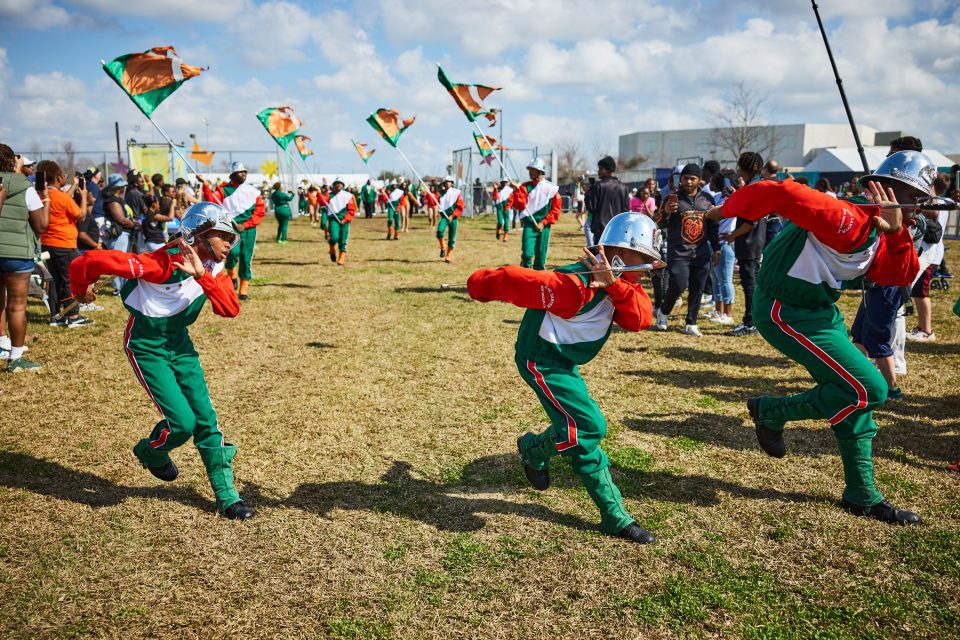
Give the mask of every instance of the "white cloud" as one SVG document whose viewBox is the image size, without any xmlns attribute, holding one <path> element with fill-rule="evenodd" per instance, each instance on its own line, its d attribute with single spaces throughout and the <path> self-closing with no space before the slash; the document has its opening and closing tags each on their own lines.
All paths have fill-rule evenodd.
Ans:
<svg viewBox="0 0 960 640">
<path fill-rule="evenodd" d="M 587 130 L 586 124 L 582 119 L 559 116 L 551 116 L 536 114 L 527 114 L 521 119 L 520 139 L 532 145 L 552 144 L 564 139 L 571 139 L 582 140 Z"/>
<path fill-rule="evenodd" d="M 25 28 L 43 30 L 61 27 L 67 25 L 70 20 L 70 14 L 62 8 L 55 6 L 51 0 L 4 0 L 0 5 L 0 19 L 9 19 L 18 28 Z"/>
<path fill-rule="evenodd" d="M 317 31 L 325 27 L 323 23 L 315 18 L 299 5 L 284 1 L 263 3 L 237 13 L 227 12 L 221 14 L 221 20 L 226 16 L 225 25 L 234 38 L 231 47 L 236 49 L 247 63 L 256 68 L 274 68 L 295 61 L 304 61 L 308 59 L 306 44 L 312 42 Z"/>
<path fill-rule="evenodd" d="M 56 98 L 60 97 L 72 100 L 82 98 L 85 88 L 82 82 L 78 79 L 58 71 L 42 74 L 26 74 L 20 86 L 13 88 L 16 96 L 22 98 Z"/>
<path fill-rule="evenodd" d="M 183 24 L 184 21 L 204 21 L 219 22 L 232 19 L 252 9 L 252 0 L 163 0 L 163 2 L 129 2 L 129 0 L 71 0 L 71 3 L 84 9 L 97 11 L 109 15 L 136 16 Z"/>
<path fill-rule="evenodd" d="M 525 73 L 534 83 L 551 85 L 557 84 L 587 85 L 624 83 L 629 79 L 630 73 L 626 60 L 618 51 L 616 45 L 609 40 L 596 39 L 579 42 L 571 49 L 560 49 L 550 42 L 544 41 L 534 43 L 529 47 L 524 64 Z"/>
</svg>

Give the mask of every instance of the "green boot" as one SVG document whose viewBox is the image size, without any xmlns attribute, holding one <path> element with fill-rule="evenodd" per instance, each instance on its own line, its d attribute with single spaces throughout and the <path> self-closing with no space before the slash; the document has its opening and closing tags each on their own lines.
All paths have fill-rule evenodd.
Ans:
<svg viewBox="0 0 960 640">
<path fill-rule="evenodd" d="M 601 513 L 601 519 L 600 530 L 611 535 L 617 535 L 624 529 L 634 522 L 634 518 L 625 510 L 619 490 L 614 483 L 609 470 L 609 465 L 599 470 L 589 473 L 578 472 L 585 488 Z"/>
<path fill-rule="evenodd" d="M 836 438 L 844 471 L 845 488 L 843 494 L 843 499 L 847 502 L 864 508 L 873 506 L 883 501 L 883 496 L 876 487 L 874 475 L 874 467 L 872 457 L 872 436 L 858 439 L 844 439 Z"/>
<path fill-rule="evenodd" d="M 221 447 L 197 447 L 207 472 L 217 503 L 218 509 L 222 515 L 233 504 L 242 501 L 234 486 L 233 472 L 231 462 L 238 450 L 237 445 L 226 444 Z"/>
<path fill-rule="evenodd" d="M 823 419 L 822 415 L 813 405 L 811 401 L 811 392 L 805 392 L 781 397 L 763 396 L 759 397 L 759 418 L 764 426 L 775 431 L 782 431 L 786 422 L 809 419 Z"/>
</svg>

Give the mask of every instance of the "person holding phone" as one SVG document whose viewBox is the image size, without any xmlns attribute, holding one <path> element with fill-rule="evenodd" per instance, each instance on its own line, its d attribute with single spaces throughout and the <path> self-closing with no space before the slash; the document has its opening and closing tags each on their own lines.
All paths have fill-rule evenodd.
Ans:
<svg viewBox="0 0 960 640">
<path fill-rule="evenodd" d="M 44 263 L 52 277 L 48 294 L 49 311 L 51 317 L 50 326 L 70 328 L 92 325 L 93 321 L 81 316 L 78 311 L 57 320 L 60 310 L 71 304 L 69 265 L 79 256 L 78 245 L 78 222 L 85 220 L 89 208 L 86 188 L 80 185 L 82 176 L 73 177 L 73 189 L 79 196 L 79 205 L 69 193 L 61 190 L 67 180 L 66 175 L 58 164 L 51 160 L 43 160 L 37 164 L 38 185 L 42 174 L 47 185 L 50 202 L 48 227 L 41 235 L 41 250 L 50 256 Z"/>
<path fill-rule="evenodd" d="M 45 231 L 49 222 L 49 200 L 45 188 L 38 191 L 20 170 L 19 159 L 9 146 L 0 143 L 0 228 L 0 360 L 9 361 L 5 369 L 12 373 L 41 371 L 43 364 L 25 359 L 25 343 L 27 324 L 27 296 L 30 278 L 39 252 L 37 237 Z M 9 336 L 5 332 L 9 324 Z"/>
</svg>

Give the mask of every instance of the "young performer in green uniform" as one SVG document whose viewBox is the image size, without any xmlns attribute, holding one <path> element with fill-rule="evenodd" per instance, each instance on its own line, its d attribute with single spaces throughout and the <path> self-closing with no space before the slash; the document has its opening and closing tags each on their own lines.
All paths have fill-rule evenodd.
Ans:
<svg viewBox="0 0 960 640">
<path fill-rule="evenodd" d="M 271 202 L 274 208 L 274 212 L 278 225 L 276 243 L 286 243 L 288 226 L 291 216 L 290 203 L 294 197 L 293 193 L 283 192 L 281 183 L 278 182 L 273 185 L 273 190 L 271 194 Z"/>
<path fill-rule="evenodd" d="M 327 210 L 329 230 L 329 241 L 330 260 L 342 267 L 345 263 L 349 233 L 350 223 L 356 214 L 357 208 L 356 201 L 352 193 L 344 189 L 344 182 L 339 177 L 334 180 L 327 206 Z M 339 247 L 339 256 L 336 254 Z"/>
<path fill-rule="evenodd" d="M 70 263 L 71 292 L 76 300 L 86 304 L 95 300 L 93 285 L 102 274 L 126 278 L 121 292 L 122 300 L 130 315 L 124 334 L 124 349 L 137 377 L 162 417 L 149 436 L 140 440 L 134 448 L 135 457 L 156 477 L 169 483 L 180 473 L 168 454 L 192 437 L 206 469 L 221 514 L 228 518 L 246 520 L 255 512 L 244 503 L 234 486 L 232 463 L 238 446 L 226 442 L 210 399 L 202 368 L 187 329 L 197 318 L 206 300 L 210 300 L 214 313 L 223 317 L 235 317 L 239 312 L 239 304 L 230 279 L 223 268 L 223 261 L 238 240 L 238 232 L 224 208 L 215 203 L 203 202 L 191 206 L 184 214 L 181 225 L 182 239 L 174 248 L 162 248 L 151 253 L 135 254 L 111 250 L 91 250 Z"/>
<path fill-rule="evenodd" d="M 256 228 L 262 221 L 265 215 L 265 206 L 259 190 L 252 185 L 246 183 L 247 171 L 241 162 L 232 162 L 230 169 L 229 183 L 211 190 L 208 181 L 202 181 L 204 200 L 221 204 L 240 230 L 240 240 L 232 249 L 226 261 L 226 270 L 232 280 L 239 276 L 239 300 L 246 300 L 249 295 L 249 284 L 252 277 L 252 262 L 257 233 Z M 236 270 L 239 262 L 239 272 Z"/>
<path fill-rule="evenodd" d="M 497 220 L 497 226 L 496 237 L 506 243 L 509 230 L 510 219 L 513 208 L 513 189 L 505 179 L 500 181 L 498 189 L 495 184 L 492 196 L 494 201 Z"/>
<path fill-rule="evenodd" d="M 513 209 L 520 211 L 522 230 L 521 266 L 541 270 L 545 269 L 551 226 L 558 220 L 562 207 L 558 186 L 545 179 L 545 167 L 542 159 L 537 158 L 527 166 L 531 181 L 520 184 L 513 182 Z"/>
<path fill-rule="evenodd" d="M 399 233 L 401 225 L 401 210 L 406 196 L 400 186 L 395 183 L 391 183 L 387 190 L 387 201 L 386 205 L 387 217 L 387 240 L 398 240 Z"/>
<path fill-rule="evenodd" d="M 441 185 L 441 193 L 438 206 L 440 217 L 437 227 L 436 236 L 440 245 L 440 257 L 447 263 L 452 262 L 452 254 L 455 247 L 458 221 L 462 214 L 464 207 L 461 191 L 454 187 L 454 178 L 448 175 L 444 179 Z M 447 237 L 447 242 L 443 241 L 445 233 Z"/>
<path fill-rule="evenodd" d="M 774 347 L 806 368 L 817 384 L 809 391 L 780 397 L 762 396 L 746 401 L 761 448 L 774 458 L 786 455 L 783 433 L 786 422 L 798 420 L 825 420 L 832 426 L 843 464 L 845 485 L 840 506 L 853 514 L 899 524 L 914 524 L 921 521 L 916 514 L 896 508 L 883 498 L 875 483 L 871 444 L 877 431 L 872 412 L 887 400 L 888 386 L 879 372 L 851 341 L 841 313 L 835 304 L 844 288 L 858 287 L 863 276 L 882 286 L 909 286 L 920 269 L 910 230 L 903 226 L 900 208 L 881 208 L 841 201 L 788 179 L 782 182 L 763 181 L 739 189 L 722 204 L 707 213 L 712 220 L 734 216 L 755 221 L 773 211 L 786 221 L 784 228 L 764 250 L 753 305 L 753 319 L 760 334 Z M 889 156 L 872 175 L 863 177 L 873 202 L 913 203 L 919 195 L 930 195 L 937 168 L 922 152 L 904 151 Z"/>
<path fill-rule="evenodd" d="M 468 280 L 469 295 L 480 302 L 505 301 L 526 308 L 517 338 L 515 360 L 522 378 L 536 393 L 552 424 L 540 434 L 526 433 L 516 441 L 526 476 L 536 490 L 544 490 L 550 487 L 549 463 L 558 453 L 567 457 L 601 514 L 601 531 L 640 543 L 652 543 L 656 538 L 637 523 L 624 507 L 620 493 L 612 479 L 607 456 L 599 445 L 606 432 L 606 422 L 596 402 L 591 397 L 577 367 L 591 361 L 605 344 L 614 322 L 627 331 L 641 331 L 652 323 L 652 308 L 649 297 L 636 281 L 640 272 L 619 272 L 623 267 L 653 262 L 659 255 L 659 236 L 653 221 L 645 215 L 627 212 L 614 217 L 604 230 L 598 246 L 585 251 L 586 256 L 577 263 L 549 272 L 514 266 L 478 270 Z"/>
</svg>

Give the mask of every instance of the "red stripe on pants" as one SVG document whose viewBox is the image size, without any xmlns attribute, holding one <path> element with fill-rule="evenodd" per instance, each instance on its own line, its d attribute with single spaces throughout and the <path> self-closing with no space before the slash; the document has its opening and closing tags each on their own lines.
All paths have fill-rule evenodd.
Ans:
<svg viewBox="0 0 960 640">
<path fill-rule="evenodd" d="M 540 388 L 556 408 L 566 417 L 567 423 L 567 441 L 556 445 L 557 451 L 560 452 L 577 445 L 577 426 L 575 421 L 571 415 L 564 409 L 546 384 L 542 375 L 536 368 L 536 364 L 531 360 L 527 360 L 527 369 L 534 375 L 535 380 Z"/>
</svg>

